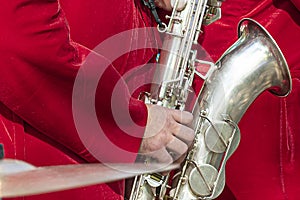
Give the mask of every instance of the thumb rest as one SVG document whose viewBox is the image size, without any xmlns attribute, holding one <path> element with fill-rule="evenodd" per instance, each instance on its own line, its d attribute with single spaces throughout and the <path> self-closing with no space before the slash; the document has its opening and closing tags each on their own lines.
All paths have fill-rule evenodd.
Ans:
<svg viewBox="0 0 300 200">
<path fill-rule="evenodd" d="M 161 85 L 152 87 L 147 103 L 157 104 L 169 108 L 184 110 L 190 93 L 190 89 L 195 73 L 205 80 L 193 109 L 194 120 L 193 125 L 195 132 L 195 139 L 184 160 L 179 171 L 174 176 L 157 174 L 145 174 L 135 178 L 131 194 L 130 200 L 175 199 L 183 200 L 200 199 L 214 199 L 221 194 L 225 185 L 225 166 L 228 159 L 237 148 L 240 140 L 240 133 L 237 125 L 248 108 L 252 103 L 263 91 L 267 90 L 278 96 L 287 96 L 291 90 L 291 79 L 288 66 L 282 53 L 276 43 L 267 31 L 258 23 L 251 19 L 243 19 L 238 26 L 239 39 L 227 50 L 215 64 L 211 63 L 211 67 L 205 76 L 196 71 L 195 62 L 207 63 L 207 61 L 197 61 L 195 50 L 192 50 L 192 44 L 196 42 L 200 33 L 201 24 L 208 24 L 220 17 L 220 2 L 192 1 L 186 1 L 186 8 L 180 12 L 173 10 L 169 25 L 158 29 L 168 33 L 163 44 L 165 50 L 161 51 L 158 63 L 165 66 L 164 68 L 158 67 L 154 76 L 155 82 L 161 81 Z M 171 177 L 171 186 L 167 185 Z M 175 1 L 175 8 L 179 1 Z M 211 9 L 203 9 L 207 7 Z"/>
</svg>

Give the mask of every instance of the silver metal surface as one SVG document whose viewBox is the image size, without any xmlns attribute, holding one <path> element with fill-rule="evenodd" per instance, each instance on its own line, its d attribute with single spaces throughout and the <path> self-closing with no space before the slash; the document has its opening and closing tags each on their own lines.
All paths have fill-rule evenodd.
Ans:
<svg viewBox="0 0 300 200">
<path fill-rule="evenodd" d="M 195 138 L 194 143 L 182 165 L 181 169 L 173 179 L 170 193 L 165 196 L 156 194 L 157 189 L 164 190 L 167 184 L 157 181 L 154 188 L 145 181 L 148 174 L 140 176 L 134 185 L 130 200 L 148 200 L 165 198 L 183 200 L 206 199 L 214 199 L 221 193 L 225 185 L 225 166 L 228 159 L 237 148 L 240 140 L 240 133 L 237 125 L 248 108 L 252 103 L 263 91 L 268 90 L 277 96 L 285 96 L 291 91 L 291 79 L 286 61 L 275 41 L 261 25 L 250 19 L 245 19 L 240 22 L 238 30 L 239 38 L 222 56 L 216 63 L 212 64 L 206 75 L 200 75 L 205 81 L 193 110 L 194 118 Z M 162 83 L 152 87 L 149 97 L 149 102 L 170 108 L 184 110 L 190 94 L 190 88 L 193 82 L 194 75 L 199 73 L 195 70 L 195 63 L 201 63 L 210 62 L 197 60 L 197 51 L 192 48 L 197 41 L 203 24 L 209 24 L 222 16 L 220 8 L 222 1 L 214 0 L 189 0 L 182 11 L 178 12 L 176 8 L 177 0 L 168 24 L 164 31 L 168 34 L 164 40 L 162 51 L 158 62 L 159 66 L 155 72 L 154 82 Z"/>
<path fill-rule="evenodd" d="M 192 169 L 189 178 L 189 185 L 193 193 L 198 196 L 206 196 L 211 194 L 213 187 L 214 189 L 214 184 L 217 179 L 218 171 L 213 166 L 205 164 L 201 165 Z"/>
<path fill-rule="evenodd" d="M 233 127 L 231 126 L 227 123 L 223 121 L 219 121 L 221 122 L 215 122 L 215 124 L 210 124 L 207 128 L 204 134 L 205 143 L 210 151 L 217 153 L 221 153 L 225 152 L 228 145 L 228 142 L 229 140 L 232 136 L 233 131 Z"/>
<path fill-rule="evenodd" d="M 221 1 L 215 0 L 188 0 L 184 2 L 179 0 L 172 1 L 173 9 L 171 16 L 166 16 L 169 20 L 168 25 L 164 28 L 159 30 L 159 32 L 164 32 L 167 34 L 164 40 L 158 63 L 159 65 L 156 70 L 154 76 L 154 82 L 160 84 L 152 86 L 150 91 L 149 102 L 166 107 L 175 109 L 184 110 L 186 105 L 187 100 L 190 94 L 190 88 L 194 78 L 196 57 L 195 51 L 192 50 L 192 45 L 197 43 L 200 32 L 204 20 L 207 25 L 220 18 L 220 11 Z M 156 198 L 160 199 L 165 198 L 162 196 L 154 197 L 156 196 L 155 192 L 150 193 L 147 191 L 156 190 L 155 187 L 152 187 L 145 181 L 148 174 L 145 174 L 135 179 L 130 197 L 130 200 L 136 200 L 141 199 L 143 200 Z M 156 187 L 161 187 L 160 191 L 165 191 L 165 187 L 166 183 L 162 183 Z M 218 10 L 214 14 L 213 10 Z M 163 181 L 167 181 L 167 179 L 162 179 Z"/>
<path fill-rule="evenodd" d="M 175 109 L 184 110 L 188 99 L 191 94 L 190 88 L 193 82 L 195 71 L 194 63 L 199 61 L 196 58 L 196 51 L 193 51 L 193 44 L 197 43 L 199 35 L 201 34 L 201 29 L 204 19 L 206 24 L 208 24 L 220 18 L 220 11 L 221 1 L 215 0 L 187 0 L 185 1 L 177 0 L 172 1 L 173 9 L 171 16 L 166 16 L 169 21 L 168 25 L 164 28 L 157 31 L 166 33 L 163 44 L 158 63 L 158 67 L 155 71 L 153 82 L 161 84 L 151 86 L 150 96 L 146 101 L 165 107 Z M 155 187 L 151 187 L 150 184 L 153 185 L 151 179 L 147 181 L 148 174 L 144 174 L 135 179 L 130 197 L 130 200 L 162 199 L 165 196 L 157 196 L 156 189 L 160 187 L 160 191 L 165 191 L 166 183 L 167 179 L 163 178 L 163 184 L 159 181 L 155 182 L 160 184 Z M 218 12 L 214 13 L 214 12 L 217 8 Z"/>
<path fill-rule="evenodd" d="M 20 161 L 4 159 L 0 161 L 0 169 L 4 169 L 0 174 L 0 197 L 14 197 L 38 194 L 64 190 L 96 184 L 105 183 L 135 176 L 139 174 L 158 172 L 175 169 L 180 166 L 176 164 L 166 166 L 165 164 L 129 164 L 125 163 L 119 164 L 78 164 L 55 166 L 39 167 L 35 167 L 27 163 Z"/>
<path fill-rule="evenodd" d="M 177 11 L 176 7 L 179 3 L 179 0 L 176 0 L 171 16 L 167 16 L 169 19 L 169 23 L 165 32 L 166 34 L 160 54 L 159 62 L 159 66 L 164 66 L 156 69 L 154 77 L 154 82 L 161 83 L 159 86 L 153 86 L 151 89 L 151 99 L 157 104 L 166 107 L 184 110 L 187 99 L 189 94 L 189 90 L 194 78 L 195 69 L 192 63 L 196 61 L 192 59 L 193 56 L 192 45 L 197 42 L 204 19 L 209 20 L 206 16 L 214 16 L 214 14 L 208 12 L 210 7 L 207 0 L 189 0 L 182 11 Z M 220 6 L 221 2 L 217 5 Z M 214 2 L 220 2 L 219 0 Z M 215 4 L 211 5 L 215 7 Z"/>
<path fill-rule="evenodd" d="M 0 162 L 0 176 L 14 173 L 21 172 L 29 170 L 35 169 L 35 166 L 32 165 L 26 162 L 20 160 L 10 159 L 1 159 Z"/>
<path fill-rule="evenodd" d="M 283 55 L 275 42 L 269 34 L 263 27 L 253 20 L 249 19 L 243 19 L 239 25 L 239 38 L 223 55 L 216 64 L 216 67 L 205 82 L 193 111 L 195 117 L 196 137 L 194 144 L 188 155 L 184 166 L 181 170 L 181 177 L 188 177 L 193 183 L 195 178 L 200 180 L 199 174 L 204 177 L 209 177 L 211 172 L 202 171 L 200 166 L 209 165 L 218 170 L 218 175 L 210 193 L 204 192 L 200 188 L 204 188 L 211 184 L 210 181 L 204 183 L 198 186 L 200 191 L 196 190 L 194 185 L 188 184 L 182 184 L 181 179 L 177 182 L 173 183 L 176 190 L 173 198 L 181 200 L 202 199 L 214 199 L 221 193 L 225 184 L 225 165 L 227 160 L 237 147 L 240 139 L 239 131 L 237 125 L 240 120 L 248 108 L 252 103 L 263 91 L 267 90 L 278 96 L 287 96 L 291 90 L 291 78 L 287 64 Z M 232 133 L 228 133 L 228 127 L 222 130 L 218 127 L 220 123 L 226 123 L 227 127 L 232 126 Z M 226 131 L 226 134 L 211 131 L 213 125 L 220 132 Z M 213 147 L 214 138 L 219 136 L 220 138 L 215 140 L 216 147 Z M 202 173 L 195 173 L 196 169 Z M 227 146 L 223 153 L 225 143 Z"/>
</svg>

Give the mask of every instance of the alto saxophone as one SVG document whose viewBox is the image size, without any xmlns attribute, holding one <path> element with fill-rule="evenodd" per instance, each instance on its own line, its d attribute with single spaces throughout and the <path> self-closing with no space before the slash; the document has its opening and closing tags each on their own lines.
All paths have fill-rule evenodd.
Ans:
<svg viewBox="0 0 300 200">
<path fill-rule="evenodd" d="M 221 193 L 225 185 L 225 163 L 236 149 L 240 140 L 240 133 L 237 125 L 249 106 L 263 91 L 268 90 L 278 96 L 286 96 L 291 90 L 291 78 L 287 63 L 277 44 L 270 35 L 262 26 L 252 19 L 244 19 L 239 23 L 238 30 L 239 38 L 221 57 L 216 63 L 210 63 L 211 67 L 205 76 L 196 71 L 196 62 L 205 63 L 209 62 L 196 60 L 196 51 L 192 49 L 192 45 L 197 42 L 203 24 L 207 25 L 220 18 L 221 14 L 220 6 L 222 2 L 215 0 L 186 0 L 183 11 L 176 11 L 179 1 L 176 0 L 168 26 L 159 21 L 159 31 L 167 33 L 158 63 L 165 66 L 157 68 L 154 76 L 155 82 L 161 79 L 162 85 L 152 87 L 150 93 L 146 99 L 148 103 L 157 104 L 165 107 L 184 110 L 190 93 L 190 88 L 196 73 L 205 80 L 193 109 L 194 120 L 193 125 L 195 132 L 195 139 L 185 158 L 176 174 L 164 176 L 160 174 L 143 174 L 135 178 L 131 193 L 130 200 L 171 199 L 175 200 L 214 199 Z"/>
</svg>

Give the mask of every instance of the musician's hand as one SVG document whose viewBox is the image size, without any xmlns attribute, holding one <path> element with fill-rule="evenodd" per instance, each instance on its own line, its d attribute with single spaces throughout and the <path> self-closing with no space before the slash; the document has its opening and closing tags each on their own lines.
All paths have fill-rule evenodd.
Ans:
<svg viewBox="0 0 300 200">
<path fill-rule="evenodd" d="M 193 118 L 192 114 L 188 112 L 170 109 L 155 105 L 147 105 L 148 111 L 148 119 L 144 136 L 140 149 L 140 153 L 145 154 L 149 157 L 153 158 L 160 162 L 170 163 L 176 160 L 187 152 L 189 146 L 194 138 L 194 131 L 187 126 L 191 124 Z"/>
<path fill-rule="evenodd" d="M 176 1 L 177 0 L 155 0 L 155 2 L 156 6 L 165 10 L 170 11 L 172 10 Z M 187 0 L 179 0 L 177 8 L 178 12 L 179 11 L 183 10 L 186 4 Z"/>
</svg>

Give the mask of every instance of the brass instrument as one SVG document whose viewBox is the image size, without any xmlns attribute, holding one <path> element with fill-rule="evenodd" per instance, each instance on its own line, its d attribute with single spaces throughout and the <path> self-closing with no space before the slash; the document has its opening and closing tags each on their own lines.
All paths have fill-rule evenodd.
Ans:
<svg viewBox="0 0 300 200">
<path fill-rule="evenodd" d="M 182 167 L 180 172 L 174 177 L 173 186 L 172 199 L 214 199 L 221 193 L 225 185 L 225 165 L 227 160 L 232 154 L 238 146 L 240 139 L 240 133 L 237 125 L 244 114 L 253 101 L 264 91 L 268 90 L 272 93 L 278 96 L 287 96 L 291 90 L 291 78 L 288 67 L 284 57 L 276 43 L 264 28 L 252 19 L 243 19 L 239 24 L 239 38 L 221 57 L 216 63 L 213 71 L 205 81 L 193 111 L 195 118 L 195 130 L 196 136 L 193 146 L 189 152 Z"/>
<path fill-rule="evenodd" d="M 193 108 L 195 139 L 179 171 L 172 177 L 159 174 L 146 174 L 136 177 L 132 189 L 130 200 L 175 199 L 181 200 L 204 199 L 214 199 L 221 193 L 225 185 L 225 165 L 227 160 L 237 147 L 240 139 L 240 133 L 237 125 L 245 112 L 258 95 L 267 89 L 277 96 L 285 96 L 291 91 L 291 79 L 288 67 L 284 57 L 276 43 L 265 29 L 252 19 L 243 19 L 239 24 L 239 38 L 223 55 L 216 63 L 210 63 L 210 69 L 205 76 L 196 71 L 195 62 L 206 63 L 210 62 L 196 60 L 196 52 L 192 48 L 193 43 L 197 43 L 202 24 L 209 24 L 221 17 L 221 1 L 211 1 L 185 0 L 185 8 L 181 11 L 177 11 L 178 0 L 176 0 L 172 14 L 168 25 L 159 26 L 159 30 L 168 34 L 164 40 L 163 47 L 158 63 L 166 67 L 157 69 L 154 76 L 155 82 L 162 82 L 161 86 L 153 86 L 147 99 L 147 103 L 157 104 L 165 107 L 184 110 L 190 93 L 190 88 L 196 73 L 205 80 L 201 91 Z M 171 177 L 172 185 L 167 185 Z"/>
</svg>

